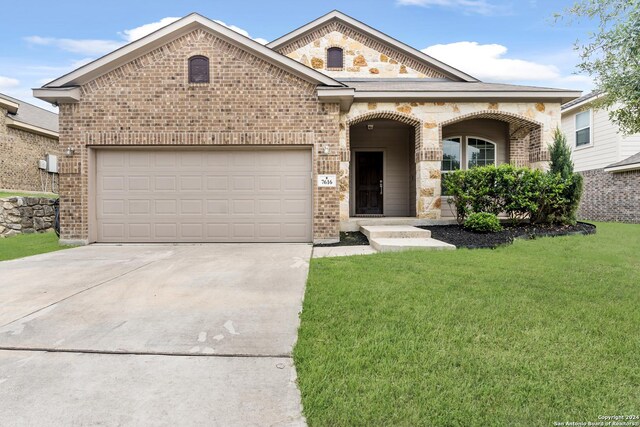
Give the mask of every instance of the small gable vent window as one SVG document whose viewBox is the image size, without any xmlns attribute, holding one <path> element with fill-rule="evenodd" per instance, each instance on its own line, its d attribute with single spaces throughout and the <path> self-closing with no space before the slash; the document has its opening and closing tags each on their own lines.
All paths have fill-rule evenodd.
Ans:
<svg viewBox="0 0 640 427">
<path fill-rule="evenodd" d="M 209 74 L 209 59 L 204 56 L 194 56 L 189 58 L 188 67 L 189 83 L 209 83 L 210 79 Z"/>
<path fill-rule="evenodd" d="M 342 69 L 343 67 L 343 49 L 336 47 L 332 47 L 327 50 L 327 68 L 331 68 Z"/>
</svg>

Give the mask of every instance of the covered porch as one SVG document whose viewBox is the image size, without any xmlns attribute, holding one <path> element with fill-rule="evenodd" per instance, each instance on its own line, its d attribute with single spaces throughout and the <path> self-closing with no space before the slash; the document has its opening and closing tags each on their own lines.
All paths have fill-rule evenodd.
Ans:
<svg viewBox="0 0 640 427">
<path fill-rule="evenodd" d="M 341 202 L 340 231 L 358 231 L 362 226 L 379 225 L 405 225 L 416 226 L 455 223 L 454 211 L 447 201 L 446 191 L 442 187 L 442 176 L 455 170 L 508 163 L 518 166 L 545 168 L 548 154 L 542 143 L 543 124 L 518 114 L 485 110 L 454 117 L 436 124 L 422 121 L 416 116 L 392 112 L 372 112 L 346 122 L 347 162 L 341 162 L 340 196 Z M 437 141 L 432 139 L 437 134 Z"/>
</svg>

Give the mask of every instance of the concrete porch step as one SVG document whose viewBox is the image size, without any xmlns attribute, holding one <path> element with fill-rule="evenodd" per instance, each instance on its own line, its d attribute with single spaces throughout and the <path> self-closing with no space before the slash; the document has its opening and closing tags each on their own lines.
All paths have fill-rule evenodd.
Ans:
<svg viewBox="0 0 640 427">
<path fill-rule="evenodd" d="M 376 238 L 374 239 L 370 239 L 370 245 L 379 252 L 389 252 L 418 249 L 423 250 L 453 250 L 457 248 L 453 245 L 431 238 Z"/>
<path fill-rule="evenodd" d="M 369 240 L 383 238 L 420 238 L 425 239 L 431 237 L 431 231 L 407 225 L 364 225 L 360 227 L 361 231 Z"/>
</svg>

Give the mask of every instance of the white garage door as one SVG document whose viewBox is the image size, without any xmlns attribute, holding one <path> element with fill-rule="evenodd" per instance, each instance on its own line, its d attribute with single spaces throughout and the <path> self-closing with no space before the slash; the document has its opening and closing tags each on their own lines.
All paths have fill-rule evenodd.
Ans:
<svg viewBox="0 0 640 427">
<path fill-rule="evenodd" d="M 97 151 L 96 199 L 97 241 L 102 242 L 310 242 L 312 230 L 311 151 L 300 149 L 205 150 L 173 149 L 105 149 Z"/>
</svg>

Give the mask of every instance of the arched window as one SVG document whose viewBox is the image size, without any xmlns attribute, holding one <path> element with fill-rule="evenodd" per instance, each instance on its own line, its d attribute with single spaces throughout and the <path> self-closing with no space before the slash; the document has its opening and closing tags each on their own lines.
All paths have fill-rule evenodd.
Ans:
<svg viewBox="0 0 640 427">
<path fill-rule="evenodd" d="M 343 69 L 343 49 L 338 47 L 332 47 L 327 49 L 327 68 L 332 68 Z"/>
<path fill-rule="evenodd" d="M 209 83 L 210 80 L 209 75 L 209 60 L 207 57 L 198 55 L 193 57 L 189 58 L 188 65 L 188 69 L 189 83 Z"/>
<path fill-rule="evenodd" d="M 493 143 L 484 139 L 469 137 L 467 140 L 467 160 L 468 168 L 479 166 L 496 165 L 496 145 Z"/>
</svg>

